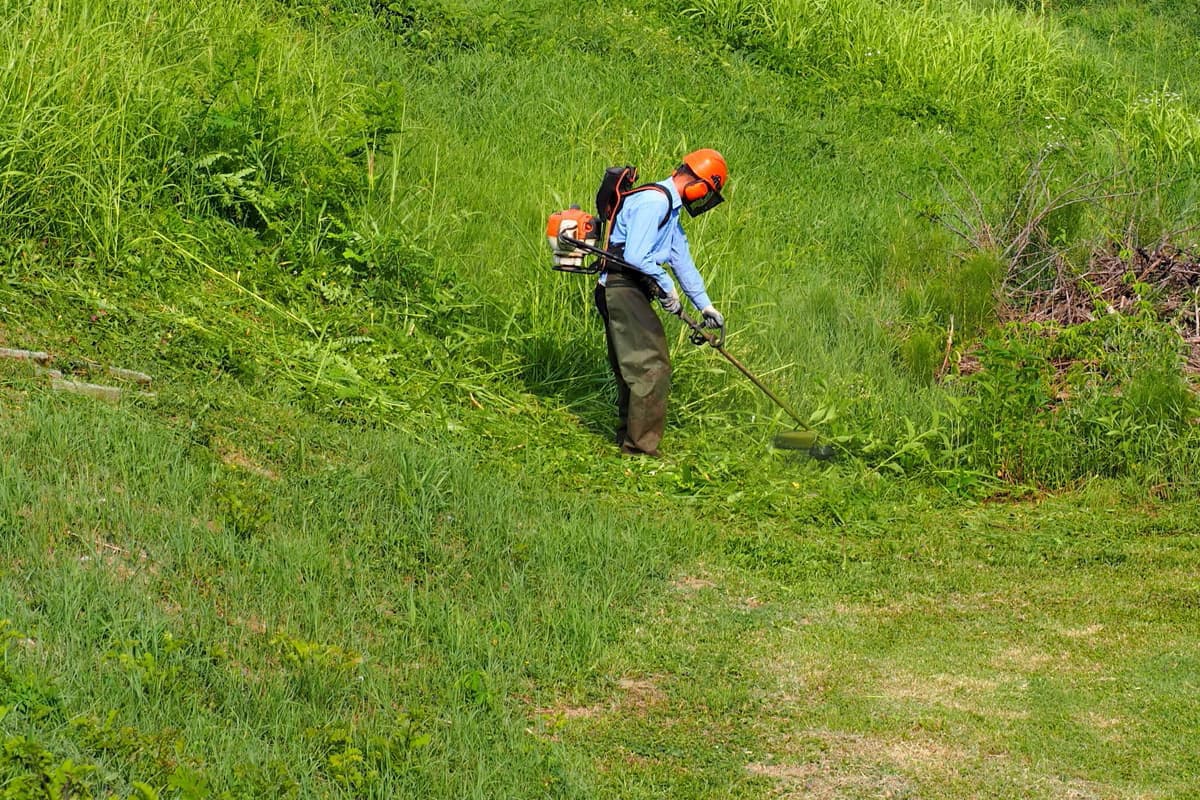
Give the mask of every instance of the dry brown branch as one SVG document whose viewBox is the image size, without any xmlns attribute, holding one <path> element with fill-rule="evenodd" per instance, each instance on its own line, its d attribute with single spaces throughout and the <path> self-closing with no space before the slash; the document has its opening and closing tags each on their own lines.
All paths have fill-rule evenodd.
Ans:
<svg viewBox="0 0 1200 800">
<path fill-rule="evenodd" d="M 954 335 L 954 316 L 950 315 L 946 341 L 944 351 L 944 358 L 942 364 L 937 373 L 937 379 L 941 380 L 947 373 L 950 363 L 952 351 Z"/>
</svg>

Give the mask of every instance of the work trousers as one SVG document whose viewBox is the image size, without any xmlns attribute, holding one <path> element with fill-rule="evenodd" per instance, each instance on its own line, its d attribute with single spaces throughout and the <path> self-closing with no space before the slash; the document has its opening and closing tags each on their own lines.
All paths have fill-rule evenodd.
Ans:
<svg viewBox="0 0 1200 800">
<path fill-rule="evenodd" d="M 607 274 L 606 285 L 597 285 L 594 296 L 597 309 L 604 321 L 609 362 L 616 381 L 620 421 L 616 433 L 616 442 L 624 453 L 658 455 L 658 447 L 664 432 L 671 373 L 668 348 L 663 326 L 652 306 L 651 282 L 614 271 Z"/>
</svg>

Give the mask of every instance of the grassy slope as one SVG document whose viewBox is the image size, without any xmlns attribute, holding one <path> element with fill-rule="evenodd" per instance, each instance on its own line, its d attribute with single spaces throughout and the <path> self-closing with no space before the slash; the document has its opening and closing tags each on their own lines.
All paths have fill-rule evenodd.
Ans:
<svg viewBox="0 0 1200 800">
<path fill-rule="evenodd" d="M 860 424 L 887 425 L 925 406 L 893 373 L 876 315 L 889 316 L 885 264 L 894 189 L 909 186 L 946 132 L 778 75 L 733 55 L 712 66 L 694 62 L 656 15 L 633 11 L 593 25 L 573 47 L 539 50 L 536 23 L 511 50 L 436 55 L 381 50 L 371 37 L 349 32 L 334 45 L 406 91 L 404 151 L 417 177 L 389 218 L 404 221 L 450 272 L 488 298 L 475 307 L 489 321 L 519 312 L 484 355 L 441 354 L 456 369 L 511 368 L 509 382 L 432 373 L 446 393 L 401 395 L 413 406 L 391 431 L 335 425 L 271 374 L 303 368 L 292 354 L 303 330 L 207 271 L 173 265 L 159 289 L 99 271 L 75 276 L 10 256 L 2 340 L 147 369 L 166 379 L 154 404 L 111 409 L 49 395 L 27 368 L 3 364 L 0 599 L 7 640 L 0 710 L 6 736 L 27 735 L 49 754 L 7 743 L 6 788 L 71 759 L 100 765 L 96 787 L 127 795 L 130 780 L 183 784 L 188 774 L 237 796 L 763 796 L 811 791 L 833 796 L 1184 796 L 1195 764 L 1184 734 L 1195 727 L 1195 540 L 1192 506 L 1133 508 L 1108 490 L 1030 504 L 953 508 L 953 498 L 882 479 L 852 466 L 828 472 L 760 450 L 771 424 L 730 428 L 761 401 L 742 385 L 710 371 L 711 353 L 680 351 L 673 460 L 660 467 L 609 459 L 601 355 L 583 284 L 545 277 L 537 231 L 547 207 L 587 196 L 596 163 L 629 159 L 660 173 L 681 148 L 717 140 L 740 168 L 730 213 L 696 225 L 696 246 L 729 313 L 744 321 L 736 351 L 753 364 L 802 363 L 776 377 L 803 403 L 842 399 Z M 191 347 L 228 346 L 226 362 L 189 369 L 162 337 L 190 329 L 181 319 L 228 327 L 217 306 L 242 319 L 248 342 L 199 338 Z M 660 87 L 700 80 L 713 89 L 708 107 L 692 107 Z M 511 214 L 496 216 L 497 191 L 481 191 L 480 164 L 496 164 Z M 248 376 L 228 367 L 257 346 L 277 359 Z M 586 102 L 546 102 L 548 84 Z M 949 150 L 974 152 L 970 125 Z M 297 310 L 341 323 L 339 308 Z"/>
<path fill-rule="evenodd" d="M 653 508 L 686 514 L 664 526 L 656 514 L 615 509 L 614 496 L 547 493 L 545 485 L 491 474 L 475 454 L 417 448 L 404 436 L 348 434 L 300 415 L 265 422 L 253 440 L 272 443 L 273 457 L 257 463 L 220 436 L 207 447 L 190 444 L 148 412 L 26 393 L 29 381 L 10 374 L 6 395 L 4 494 L 6 646 L 5 727 L 65 757 L 102 766 L 95 783 L 116 788 L 133 777 L 160 786 L 190 770 L 239 797 L 293 791 L 303 796 L 480 796 L 759 797 L 804 786 L 836 796 L 872 796 L 889 791 L 940 797 L 1186 796 L 1196 761 L 1186 733 L 1198 724 L 1189 695 L 1200 664 L 1194 638 L 1195 505 L 1131 508 L 1105 488 L 1057 500 L 956 509 L 870 482 L 812 476 L 791 524 L 713 510 L 691 523 L 680 498 L 647 497 Z"/>
</svg>

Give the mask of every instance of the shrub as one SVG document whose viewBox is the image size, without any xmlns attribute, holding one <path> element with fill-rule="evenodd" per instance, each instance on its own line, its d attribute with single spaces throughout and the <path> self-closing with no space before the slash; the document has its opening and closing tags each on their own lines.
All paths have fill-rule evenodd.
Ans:
<svg viewBox="0 0 1200 800">
<path fill-rule="evenodd" d="M 1107 314 L 1092 322 L 1063 330 L 1031 324 L 1014 324 L 986 338 L 979 349 L 980 371 L 966 378 L 965 426 L 974 463 L 1008 480 L 1056 487 L 1093 475 L 1117 477 L 1152 468 L 1169 480 L 1186 477 L 1175 473 L 1175 464 L 1186 464 L 1200 441 L 1187 422 L 1197 405 L 1182 374 L 1182 343 L 1176 330 L 1146 314 L 1133 315 Z"/>
</svg>

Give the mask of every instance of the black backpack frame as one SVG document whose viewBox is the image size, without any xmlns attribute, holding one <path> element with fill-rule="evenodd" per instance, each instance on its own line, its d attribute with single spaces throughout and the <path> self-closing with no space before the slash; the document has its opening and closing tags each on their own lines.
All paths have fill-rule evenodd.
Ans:
<svg viewBox="0 0 1200 800">
<path fill-rule="evenodd" d="M 637 186 L 638 171 L 636 167 L 631 165 L 607 167 L 596 195 L 596 205 L 597 213 L 603 224 L 602 250 L 607 250 L 609 238 L 615 219 L 626 197 L 635 193 L 648 190 L 656 190 L 663 193 L 668 198 L 668 208 L 658 226 L 660 230 L 669 222 L 671 210 L 669 193 L 663 187 L 653 183 Z"/>
<path fill-rule="evenodd" d="M 596 274 L 608 268 L 605 264 L 638 271 L 636 267 L 608 249 L 611 230 L 625 198 L 640 191 L 655 190 L 663 193 L 668 198 L 668 208 L 658 226 L 659 231 L 669 222 L 671 211 L 669 191 L 657 184 L 636 185 L 638 174 L 637 168 L 631 165 L 607 167 L 596 195 L 596 206 L 599 225 L 600 246 L 596 247 L 574 237 L 562 236 L 563 240 L 583 251 L 597 256 L 590 266 L 583 268 L 554 267 L 560 271 L 582 274 Z"/>
</svg>

